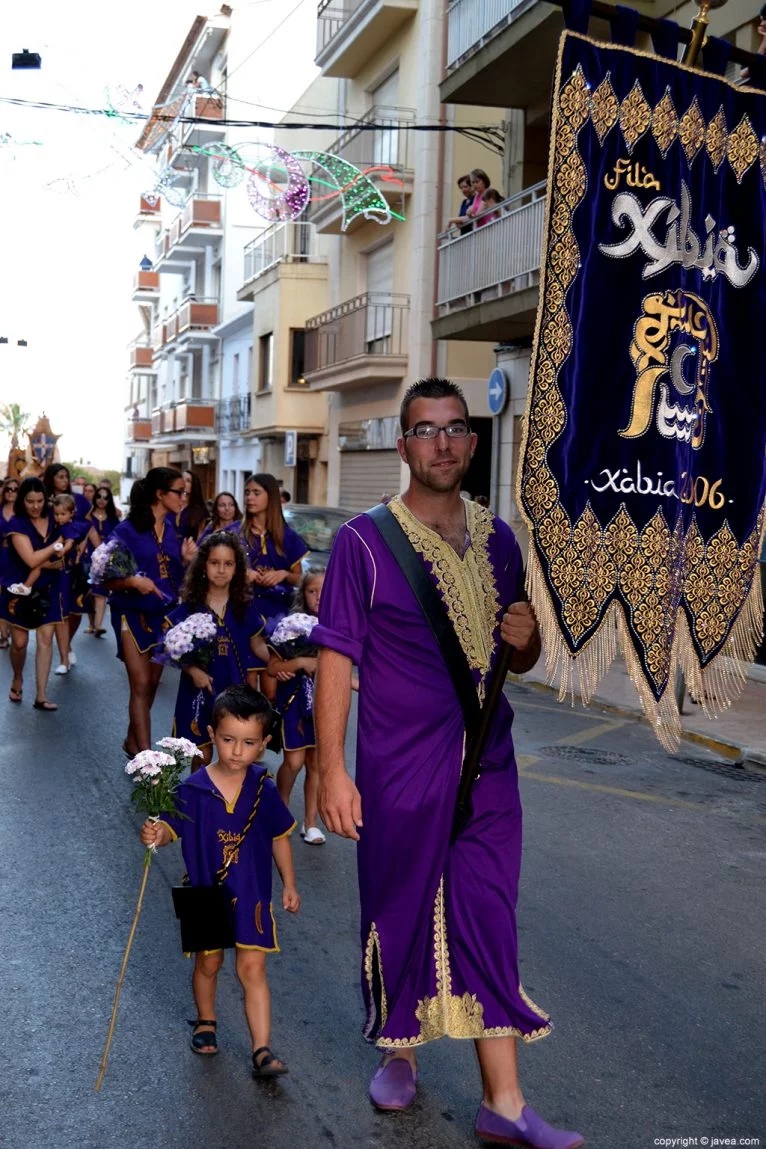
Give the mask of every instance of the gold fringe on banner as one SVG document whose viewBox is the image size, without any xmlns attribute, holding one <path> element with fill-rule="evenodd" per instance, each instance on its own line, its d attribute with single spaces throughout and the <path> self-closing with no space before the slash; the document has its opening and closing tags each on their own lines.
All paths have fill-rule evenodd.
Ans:
<svg viewBox="0 0 766 1149">
<path fill-rule="evenodd" d="M 678 751 L 683 730 L 675 692 L 676 677 L 680 669 L 688 690 L 708 718 L 714 720 L 737 700 L 747 682 L 747 670 L 763 637 L 763 598 L 757 568 L 747 597 L 732 627 L 724 647 L 705 667 L 701 667 L 690 633 L 685 613 L 679 608 L 670 658 L 670 670 L 665 690 L 658 701 L 649 686 L 639 657 L 631 640 L 623 606 L 616 600 L 608 607 L 598 630 L 579 652 L 573 656 L 563 637 L 539 559 L 532 545 L 529 552 L 527 589 L 539 623 L 549 685 L 559 685 L 559 702 L 579 695 L 585 706 L 589 704 L 597 687 L 621 651 L 629 675 L 636 689 L 644 712 L 662 745 L 671 752 Z"/>
</svg>

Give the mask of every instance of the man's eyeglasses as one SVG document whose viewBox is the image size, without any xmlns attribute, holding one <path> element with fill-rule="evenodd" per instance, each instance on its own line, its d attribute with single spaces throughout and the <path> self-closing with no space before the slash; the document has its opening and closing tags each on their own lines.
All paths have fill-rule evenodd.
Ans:
<svg viewBox="0 0 766 1149">
<path fill-rule="evenodd" d="M 420 440 L 432 440 L 437 438 L 441 431 L 445 432 L 449 439 L 461 439 L 466 437 L 471 433 L 469 425 L 465 421 L 457 420 L 442 426 L 426 422 L 419 423 L 405 432 L 403 438 L 414 437 Z"/>
</svg>

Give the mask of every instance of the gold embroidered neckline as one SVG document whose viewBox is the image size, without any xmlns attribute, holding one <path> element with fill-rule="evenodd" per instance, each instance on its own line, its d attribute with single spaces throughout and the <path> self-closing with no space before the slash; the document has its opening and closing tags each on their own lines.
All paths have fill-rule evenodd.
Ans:
<svg viewBox="0 0 766 1149">
<path fill-rule="evenodd" d="M 389 503 L 389 508 L 397 519 L 411 543 L 429 564 L 470 667 L 479 671 L 483 677 L 488 671 L 494 647 L 493 639 L 500 607 L 492 564 L 489 556 L 488 541 L 494 529 L 492 513 L 476 504 L 466 501 L 466 524 L 470 542 L 462 558 L 439 534 L 420 522 L 398 496 Z"/>
</svg>

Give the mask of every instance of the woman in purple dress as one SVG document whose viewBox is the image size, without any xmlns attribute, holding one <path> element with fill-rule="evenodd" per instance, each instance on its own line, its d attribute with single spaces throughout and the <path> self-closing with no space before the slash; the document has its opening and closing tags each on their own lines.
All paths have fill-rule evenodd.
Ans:
<svg viewBox="0 0 766 1149">
<path fill-rule="evenodd" d="M 270 474 L 261 473 L 248 477 L 245 488 L 245 515 L 239 525 L 239 534 L 246 548 L 250 569 L 250 579 L 256 602 L 269 628 L 289 611 L 294 590 L 302 578 L 301 562 L 308 554 L 308 549 L 300 536 L 285 523 L 277 480 Z"/>
<path fill-rule="evenodd" d="M 61 545 L 52 512 L 47 503 L 45 488 L 40 478 L 30 477 L 21 482 L 14 506 L 14 515 L 7 524 L 6 531 L 9 541 L 9 560 L 8 583 L 23 583 L 32 569 L 42 568 L 43 572 L 35 585 L 35 595 L 21 598 L 4 589 L 0 598 L 0 616 L 11 625 L 11 664 L 14 672 L 8 701 L 18 704 L 22 702 L 23 676 L 30 630 L 37 630 L 35 659 L 36 671 L 36 695 L 34 707 L 42 711 L 56 711 L 58 707 L 47 700 L 47 688 L 52 658 L 52 644 L 55 625 L 64 619 L 62 595 L 63 561 L 59 556 Z M 39 605 L 40 613 L 32 616 L 33 603 Z"/>
<path fill-rule="evenodd" d="M 86 496 L 72 489 L 70 473 L 67 467 L 60 463 L 52 463 L 45 470 L 42 479 L 49 503 L 57 494 L 70 494 L 75 501 L 74 523 L 81 528 L 81 539 L 87 534 L 87 515 L 91 508 L 90 502 Z M 72 648 L 73 639 L 80 625 L 82 615 L 73 611 L 68 617 L 69 644 L 68 651 L 62 649 L 62 643 L 58 644 L 62 664 L 75 665 L 77 660 Z"/>
<path fill-rule="evenodd" d="M 205 665 L 189 665 L 181 672 L 174 716 L 173 736 L 188 738 L 203 751 L 205 765 L 211 761 L 212 745 L 209 734 L 214 698 L 228 687 L 247 682 L 249 675 L 262 669 L 268 659 L 268 651 L 261 637 L 265 623 L 253 603 L 247 580 L 247 558 L 239 541 L 229 532 L 217 532 L 201 541 L 199 549 L 187 572 L 181 592 L 181 604 L 167 616 L 168 626 L 174 626 L 195 613 L 208 613 L 215 620 L 217 630 L 211 660 Z"/>
<path fill-rule="evenodd" d="M 197 542 L 207 526 L 209 515 L 207 504 L 203 494 L 199 477 L 191 471 L 187 470 L 183 472 L 185 492 L 182 510 L 175 520 L 176 529 L 182 538 L 190 537 Z"/>
<path fill-rule="evenodd" d="M 87 517 L 89 524 L 87 555 L 89 560 L 97 546 L 109 540 L 120 520 L 111 490 L 108 486 L 99 485 L 95 491 L 92 507 Z M 97 637 L 103 637 L 106 633 L 103 623 L 107 599 L 107 593 L 104 588 L 93 586 L 91 594 L 93 605 L 93 621 L 92 632 Z"/>
<path fill-rule="evenodd" d="M 133 557 L 139 573 L 123 578 L 109 580 L 104 584 L 109 591 L 112 623 L 117 641 L 117 656 L 125 662 L 130 689 L 129 726 L 123 749 L 130 756 L 151 747 L 151 709 L 162 672 L 162 666 L 152 661 L 152 653 L 161 640 L 167 611 L 177 602 L 183 576 L 183 566 L 196 554 L 196 545 L 189 539 L 181 541 L 173 524 L 173 518 L 179 513 L 184 490 L 182 475 L 175 469 L 158 467 L 150 470 L 145 478 L 134 483 L 130 495 L 130 510 L 127 520 L 118 524 L 112 535 Z"/>
<path fill-rule="evenodd" d="M 241 512 L 236 499 L 232 493 L 224 491 L 217 495 L 213 503 L 211 520 L 198 541 L 219 530 L 237 529 L 241 516 Z"/>
<path fill-rule="evenodd" d="M 9 576 L 9 539 L 7 533 L 7 527 L 14 513 L 14 503 L 19 490 L 20 480 L 9 476 L 2 483 L 0 490 L 0 590 L 12 580 Z M 10 644 L 10 629 L 8 623 L 0 618 L 0 649 L 7 649 Z"/>
</svg>

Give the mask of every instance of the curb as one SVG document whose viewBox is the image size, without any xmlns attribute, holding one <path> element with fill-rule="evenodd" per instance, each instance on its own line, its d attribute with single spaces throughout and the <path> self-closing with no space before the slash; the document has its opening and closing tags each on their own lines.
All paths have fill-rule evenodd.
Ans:
<svg viewBox="0 0 766 1149">
<path fill-rule="evenodd" d="M 692 730 L 684 729 L 682 735 L 683 741 L 702 746 L 753 773 L 766 774 L 766 751 L 758 747 L 746 747 L 738 743 L 697 732 Z M 611 714 L 629 718 L 647 725 L 648 721 L 642 710 L 619 705 L 607 700 L 595 693 L 586 707 L 580 696 L 575 696 L 585 709 L 591 711 L 595 708 Z M 508 681 L 557 697 L 559 693 L 558 687 L 538 680 L 529 680 L 520 675 L 508 674 Z"/>
</svg>

